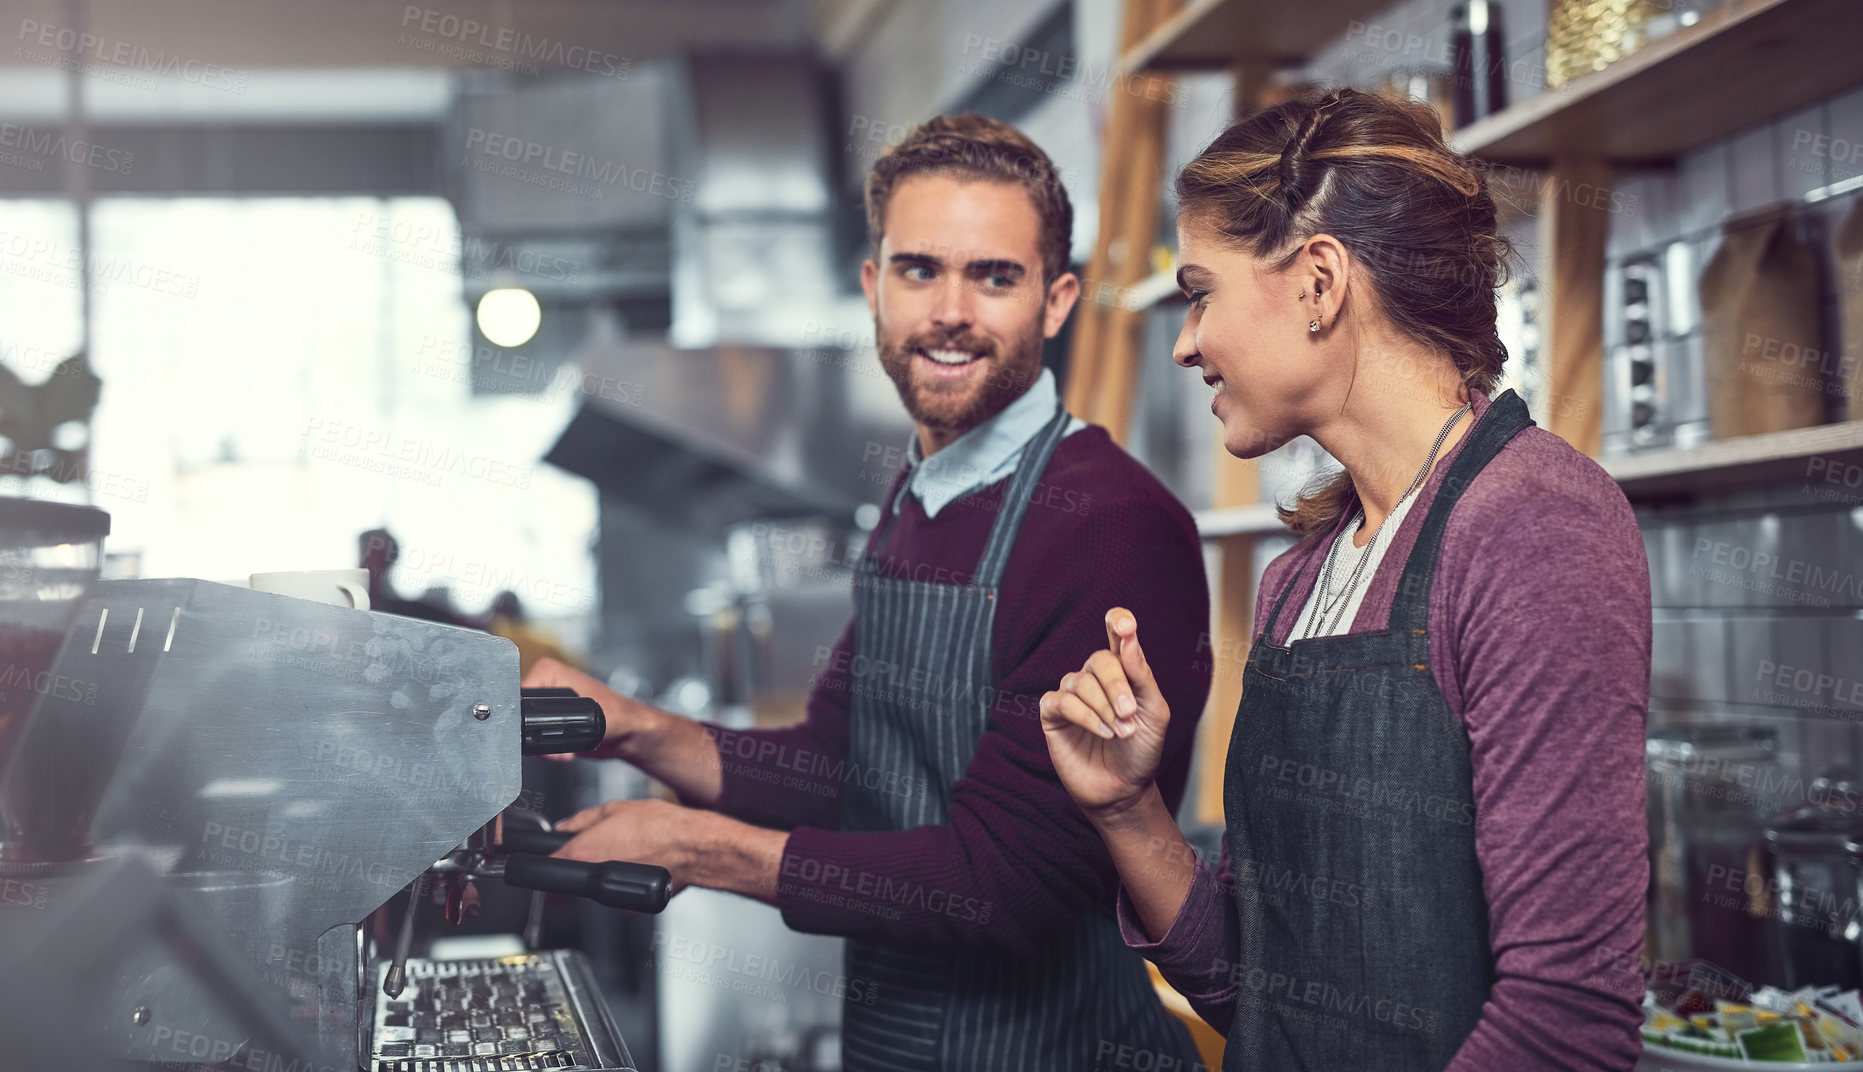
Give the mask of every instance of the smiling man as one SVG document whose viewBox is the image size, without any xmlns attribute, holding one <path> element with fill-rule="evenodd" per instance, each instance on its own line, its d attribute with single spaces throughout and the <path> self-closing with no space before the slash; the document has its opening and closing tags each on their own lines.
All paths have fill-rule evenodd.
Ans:
<svg viewBox="0 0 1863 1072">
<path fill-rule="evenodd" d="M 1107 641 L 1104 608 L 1119 605 L 1176 630 L 1146 644 L 1172 709 L 1192 716 L 1171 724 L 1158 784 L 1175 810 L 1209 682 L 1208 596 L 1198 536 L 1187 510 L 1103 430 L 1067 415 L 1040 352 L 1067 320 L 1081 288 L 1067 268 L 1073 209 L 1050 160 L 1013 127 L 977 115 L 932 118 L 876 161 L 865 188 L 872 254 L 861 270 L 880 359 L 916 426 L 854 578 L 855 616 L 833 648 L 823 648 L 804 723 L 747 733 L 699 723 L 635 702 L 556 662 L 540 662 L 524 683 L 568 686 L 603 703 L 609 727 L 600 755 L 628 760 L 675 789 L 686 806 L 654 801 L 613 801 L 560 824 L 578 834 L 558 855 L 663 864 L 676 882 L 736 892 L 779 906 L 791 928 L 848 938 L 842 1057 L 849 1072 L 1194 1068 L 1188 1034 L 1158 1003 L 1142 961 L 1125 948 L 1112 913 L 1117 879 L 1103 844 L 1059 784 L 1038 717 L 1041 694 Z"/>
</svg>

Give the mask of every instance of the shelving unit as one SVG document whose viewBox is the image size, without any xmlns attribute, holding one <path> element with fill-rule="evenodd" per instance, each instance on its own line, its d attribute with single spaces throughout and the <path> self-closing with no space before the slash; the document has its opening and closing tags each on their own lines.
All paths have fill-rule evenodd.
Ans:
<svg viewBox="0 0 1863 1072">
<path fill-rule="evenodd" d="M 1119 67 L 1126 73 L 1217 69 L 1243 63 L 1291 66 L 1305 62 L 1313 53 L 1347 30 L 1351 22 L 1368 18 L 1387 6 L 1391 0 L 1300 0 L 1296 2 L 1253 0 L 1194 0 L 1174 17 L 1158 26 L 1121 57 Z"/>
<path fill-rule="evenodd" d="M 1692 448 L 1665 450 L 1604 460 L 1602 464 L 1633 501 L 1780 482 L 1828 483 L 1833 474 L 1839 480 L 1832 488 L 1854 495 L 1861 489 L 1855 482 L 1845 486 L 1843 479 L 1863 480 L 1863 419 L 1846 422 L 1709 442 Z"/>
<path fill-rule="evenodd" d="M 1124 299 L 1126 308 L 1136 311 L 1146 310 L 1181 295 L 1173 272 L 1156 272 L 1128 289 Z"/>
<path fill-rule="evenodd" d="M 1611 188 L 1617 166 L 1660 166 L 1691 150 L 1863 82 L 1863 0 L 1731 0 L 1696 23 L 1593 73 L 1503 110 L 1450 135 L 1453 148 L 1497 165 L 1490 176 L 1509 211 L 1536 215 L 1549 261 L 1543 267 L 1545 344 L 1551 393 L 1565 403 L 1545 426 L 1594 458 L 1602 452 L 1604 285 L 1609 198 L 1585 198 L 1572 191 Z M 1347 34 L 1355 21 L 1374 22 L 1395 0 L 1189 0 L 1182 9 L 1154 20 L 1120 55 L 1119 70 L 1128 75 L 1223 69 L 1235 77 L 1237 114 L 1247 114 L 1272 91 L 1277 69 L 1298 66 Z M 1827 470 L 1847 475 L 1863 463 L 1863 420 L 1710 443 L 1697 447 L 1601 461 L 1633 502 L 1700 494 L 1777 481 L 1811 482 Z M 1194 513 L 1201 537 L 1220 552 L 1213 585 L 1214 634 L 1227 642 L 1248 642 L 1254 603 L 1253 558 L 1259 538 L 1283 532 L 1271 503 L 1261 503 L 1255 468 L 1218 456 L 1212 507 Z M 1239 688 L 1215 681 L 1199 748 L 1200 791 L 1193 812 L 1203 821 L 1220 816 L 1221 752 L 1206 742 L 1228 738 Z M 1127 278 L 1126 309 L 1145 309 L 1169 298 L 1174 279 Z M 1103 199 L 1105 221 L 1137 208 Z M 1810 471 L 1821 456 L 1832 469 Z"/>
<path fill-rule="evenodd" d="M 1249 536 L 1280 533 L 1286 530 L 1278 518 L 1275 505 L 1271 503 L 1259 503 L 1245 506 L 1213 508 L 1192 512 L 1201 538 L 1208 540 L 1237 536 Z"/>
<path fill-rule="evenodd" d="M 1863 419 L 1846 422 L 1710 442 L 1696 446 L 1604 459 L 1600 463 L 1633 502 L 1718 492 L 1781 482 L 1831 487 L 1836 492 L 1853 497 L 1863 490 Z M 1201 538 L 1208 540 L 1284 533 L 1273 503 L 1257 504 L 1192 511 Z"/>
<path fill-rule="evenodd" d="M 1743 128 L 1803 106 L 1862 81 L 1863 5 L 1854 0 L 1735 0 L 1692 25 L 1649 44 L 1608 66 L 1489 116 L 1457 132 L 1450 141 L 1460 151 L 1512 166 L 1542 169 L 1563 156 L 1601 158 L 1615 164 L 1657 164 Z"/>
</svg>

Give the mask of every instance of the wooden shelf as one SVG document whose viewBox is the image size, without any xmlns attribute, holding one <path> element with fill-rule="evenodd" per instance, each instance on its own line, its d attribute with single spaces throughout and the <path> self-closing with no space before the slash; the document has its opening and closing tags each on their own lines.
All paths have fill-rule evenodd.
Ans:
<svg viewBox="0 0 1863 1072">
<path fill-rule="evenodd" d="M 1633 502 L 1670 497 L 1714 494 L 1767 483 L 1789 483 L 1831 488 L 1834 493 L 1854 498 L 1863 475 L 1863 419 L 1846 422 L 1710 442 L 1691 447 L 1604 459 L 1599 462 Z M 1274 504 L 1260 503 L 1243 506 L 1192 511 L 1200 536 L 1206 540 L 1239 535 L 1283 534 L 1287 531 L 1277 517 Z M 1813 473 L 1812 462 L 1820 457 L 1824 463 Z"/>
<path fill-rule="evenodd" d="M 1274 504 L 1261 503 L 1238 507 L 1216 508 L 1193 511 L 1193 516 L 1201 537 L 1206 540 L 1239 535 L 1277 534 L 1288 531 L 1278 518 Z"/>
<path fill-rule="evenodd" d="M 1834 473 L 1840 476 L 1853 471 L 1845 467 L 1863 465 L 1863 419 L 1846 422 L 1710 442 L 1696 446 L 1600 460 L 1603 466 L 1633 501 L 1680 495 L 1719 492 L 1762 483 L 1803 483 L 1854 496 L 1858 488 L 1841 483 L 1825 484 L 1826 477 Z M 1813 458 L 1826 460 L 1817 472 L 1811 472 Z"/>
<path fill-rule="evenodd" d="M 1317 50 L 1347 32 L 1350 22 L 1371 17 L 1387 6 L 1389 0 L 1193 0 L 1183 10 L 1148 35 L 1120 57 L 1119 66 L 1123 73 L 1221 69 L 1243 61 L 1294 67 L 1307 61 Z"/>
<path fill-rule="evenodd" d="M 1459 151 L 1513 166 L 1543 168 L 1559 157 L 1592 157 L 1625 164 L 1662 165 L 1685 152 L 1863 82 L 1863 4 L 1855 0 L 1732 0 L 1694 24 L 1648 45 L 1610 65 L 1456 131 L 1450 142 Z"/>
</svg>

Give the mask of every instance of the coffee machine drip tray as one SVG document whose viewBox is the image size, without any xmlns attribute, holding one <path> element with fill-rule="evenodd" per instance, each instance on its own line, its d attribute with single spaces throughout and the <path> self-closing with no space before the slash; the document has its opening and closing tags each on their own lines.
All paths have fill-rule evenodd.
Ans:
<svg viewBox="0 0 1863 1072">
<path fill-rule="evenodd" d="M 570 950 L 480 959 L 407 961 L 406 988 L 397 999 L 386 996 L 381 985 L 389 969 L 386 962 L 377 965 L 370 1072 L 510 1072 L 545 1069 L 633 1070 L 633 1064 L 598 994 L 584 957 Z"/>
</svg>

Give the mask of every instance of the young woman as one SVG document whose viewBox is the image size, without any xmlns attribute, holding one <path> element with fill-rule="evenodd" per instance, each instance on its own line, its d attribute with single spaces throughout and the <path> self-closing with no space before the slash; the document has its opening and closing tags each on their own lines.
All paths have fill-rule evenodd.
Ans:
<svg viewBox="0 0 1863 1072">
<path fill-rule="evenodd" d="M 1344 89 L 1275 106 L 1232 125 L 1177 178 L 1180 282 L 1192 302 L 1173 357 L 1209 382 L 1228 451 L 1252 459 L 1308 434 L 1345 467 L 1281 513 L 1300 541 L 1266 567 L 1246 664 L 1216 668 L 1244 681 L 1225 771 L 1226 860 L 1213 871 L 1187 846 L 1153 782 L 1169 712 L 1126 610 L 1107 612 L 1108 646 L 1042 699 L 1044 726 L 1056 770 L 1117 861 L 1123 932 L 1228 1040 L 1224 1068 L 1281 1072 L 1476 1072 L 1630 1068 L 1637 1059 L 1647 861 L 1643 769 L 1651 620 L 1645 547 L 1626 499 L 1601 467 L 1531 421 L 1513 390 L 1490 397 L 1506 356 L 1495 330 L 1495 292 L 1509 254 L 1483 174 L 1448 149 L 1429 110 Z"/>
</svg>

